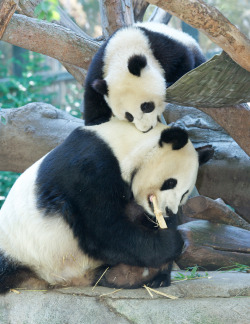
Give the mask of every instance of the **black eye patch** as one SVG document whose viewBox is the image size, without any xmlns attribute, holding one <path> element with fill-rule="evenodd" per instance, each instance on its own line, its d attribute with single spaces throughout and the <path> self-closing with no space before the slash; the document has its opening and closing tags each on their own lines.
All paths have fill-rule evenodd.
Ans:
<svg viewBox="0 0 250 324">
<path fill-rule="evenodd" d="M 177 184 L 177 180 L 172 178 L 167 179 L 169 180 L 165 180 L 161 188 L 159 189 L 162 191 L 171 189 L 175 188 Z"/>
<path fill-rule="evenodd" d="M 128 112 L 125 113 L 125 117 L 129 122 L 133 122 L 134 118 L 133 115 Z"/>
<path fill-rule="evenodd" d="M 181 200 L 179 201 L 181 202 L 186 194 L 190 191 L 188 189 L 182 196 Z"/>
<path fill-rule="evenodd" d="M 141 104 L 141 109 L 143 113 L 150 113 L 155 109 L 155 105 L 154 102 L 145 102 Z"/>
</svg>

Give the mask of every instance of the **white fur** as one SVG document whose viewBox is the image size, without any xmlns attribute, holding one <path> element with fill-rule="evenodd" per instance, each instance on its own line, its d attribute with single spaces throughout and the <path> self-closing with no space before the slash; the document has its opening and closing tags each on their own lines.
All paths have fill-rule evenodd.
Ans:
<svg viewBox="0 0 250 324">
<path fill-rule="evenodd" d="M 157 116 L 161 115 L 165 107 L 166 81 L 164 77 L 164 71 L 158 61 L 156 60 L 150 47 L 149 41 L 145 34 L 136 26 L 143 27 L 150 30 L 164 34 L 173 39 L 177 40 L 187 46 L 195 48 L 199 51 L 199 45 L 192 37 L 185 33 L 159 23 L 147 22 L 149 23 L 138 23 L 132 26 L 120 30 L 110 39 L 105 51 L 103 72 L 104 70 L 104 78 L 108 85 L 108 96 L 105 96 L 105 100 L 112 110 L 113 114 L 120 120 L 126 120 L 125 115 L 126 112 L 130 113 L 134 118 L 133 122 L 140 131 L 145 132 L 154 127 L 157 123 Z M 128 69 L 128 59 L 134 55 L 145 55 L 147 59 L 147 63 L 146 67 L 142 69 L 140 77 L 131 74 Z M 141 109 L 141 104 L 145 102 L 154 102 L 156 108 L 150 113 L 143 113 Z"/>
<path fill-rule="evenodd" d="M 132 114 L 134 118 L 133 124 L 141 131 L 146 131 L 155 126 L 157 122 L 157 117 L 163 112 L 165 104 L 164 105 L 166 87 L 166 83 L 164 77 L 164 72 L 157 60 L 155 58 L 150 48 L 147 37 L 138 29 L 128 27 L 117 32 L 110 40 L 105 52 L 104 79 L 108 82 L 109 94 L 105 99 L 116 117 L 121 120 L 125 120 L 125 113 L 128 112 Z M 140 78 L 128 72 L 128 60 L 132 55 L 146 55 L 148 64 L 141 72 Z M 141 103 L 153 101 L 156 107 L 152 113 L 143 113 L 141 110 Z"/>
<path fill-rule="evenodd" d="M 37 272 L 41 278 L 52 284 L 60 283 L 65 284 L 72 279 L 83 275 L 87 270 L 93 269 L 101 263 L 86 256 L 79 250 L 77 241 L 73 236 L 72 232 L 61 216 L 45 216 L 36 208 L 35 197 L 35 185 L 34 183 L 38 168 L 43 159 L 41 159 L 23 173 L 18 179 L 11 190 L 0 212 L 0 248 L 7 255 L 27 265 Z"/>
<path fill-rule="evenodd" d="M 151 194 L 155 194 L 157 198 L 159 206 L 166 216 L 165 210 L 167 206 L 173 213 L 177 213 L 181 200 L 182 195 L 188 190 L 190 194 L 194 187 L 197 176 L 198 168 L 198 156 L 190 140 L 181 150 L 172 150 L 172 144 L 164 144 L 162 148 L 158 144 L 161 132 L 169 126 L 158 123 L 154 129 L 147 133 L 141 133 L 129 123 L 124 121 L 119 121 L 114 117 L 112 121 L 112 126 L 108 123 L 92 127 L 104 139 L 108 142 L 117 158 L 120 163 L 123 179 L 130 183 L 131 174 L 135 168 L 139 170 L 134 178 L 133 183 L 132 190 L 136 201 L 145 208 L 148 213 L 153 214 L 148 203 L 148 198 Z M 169 178 L 173 178 L 177 179 L 177 185 L 173 190 L 160 191 L 162 183 Z M 188 195 L 182 200 L 182 204 L 186 202 Z M 112 137 L 112 133 L 117 135 Z"/>
<path fill-rule="evenodd" d="M 77 241 L 74 237 L 70 228 L 60 215 L 48 216 L 36 208 L 35 182 L 38 169 L 43 159 L 42 158 L 22 174 L 13 186 L 0 212 L 0 250 L 5 252 L 5 254 L 30 267 L 43 279 L 52 284 L 67 284 L 78 278 L 82 278 L 89 270 L 94 269 L 102 263 L 88 257 L 79 249 Z M 162 148 L 158 144 L 161 132 L 168 127 L 158 123 L 154 129 L 147 133 L 141 133 L 130 123 L 113 118 L 110 122 L 95 126 L 86 127 L 94 132 L 109 144 L 120 164 L 123 180 L 130 182 L 132 173 L 135 168 L 139 170 L 134 178 L 132 189 L 136 200 L 152 215 L 152 211 L 149 207 L 148 200 L 149 194 L 155 194 L 161 209 L 164 213 L 166 207 L 170 208 L 173 212 L 177 212 L 181 197 L 187 189 L 191 192 L 195 182 L 198 168 L 198 160 L 196 151 L 190 141 L 184 148 L 173 152 L 171 144 L 164 144 Z M 160 191 L 163 181 L 171 177 L 178 180 L 177 186 L 172 190 Z"/>
</svg>

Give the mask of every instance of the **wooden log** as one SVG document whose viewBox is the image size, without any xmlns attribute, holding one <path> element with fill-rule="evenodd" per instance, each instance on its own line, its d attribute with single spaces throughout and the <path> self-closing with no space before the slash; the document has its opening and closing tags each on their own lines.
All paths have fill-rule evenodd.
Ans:
<svg viewBox="0 0 250 324">
<path fill-rule="evenodd" d="M 205 220 L 197 220 L 182 225 L 178 227 L 185 242 L 185 247 L 183 252 L 179 259 L 176 262 L 181 269 L 197 265 L 206 269 L 207 270 L 217 270 L 222 267 L 232 266 L 234 263 L 238 263 L 250 266 L 250 231 L 229 225 L 219 224 L 215 224 Z"/>
<path fill-rule="evenodd" d="M 250 224 L 241 217 L 227 206 L 221 199 L 214 200 L 204 196 L 198 196 L 189 199 L 182 209 L 184 216 L 205 220 L 209 220 L 210 222 L 223 224 L 230 225 L 242 228 L 250 231 Z"/>
</svg>

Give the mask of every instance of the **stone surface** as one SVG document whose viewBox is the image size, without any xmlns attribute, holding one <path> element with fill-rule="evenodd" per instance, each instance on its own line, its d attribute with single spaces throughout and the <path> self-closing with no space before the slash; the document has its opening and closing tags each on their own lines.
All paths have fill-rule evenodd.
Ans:
<svg viewBox="0 0 250 324">
<path fill-rule="evenodd" d="M 225 203 L 233 207 L 237 213 L 250 223 L 250 220 L 250 167 L 250 158 L 226 132 L 209 116 L 195 108 L 185 107 L 169 104 L 164 112 L 164 116 L 168 124 L 173 123 L 186 129 L 189 133 L 191 139 L 195 146 L 202 146 L 208 144 L 214 145 L 215 153 L 214 158 L 206 164 L 200 168 L 197 183 L 197 188 L 200 194 L 209 197 L 213 199 L 222 198 Z"/>
<path fill-rule="evenodd" d="M 174 281 L 171 287 L 157 289 L 158 291 L 178 297 L 178 299 L 173 300 L 154 293 L 152 298 L 144 288 L 135 290 L 122 290 L 115 292 L 111 289 L 101 287 L 91 288 L 65 288 L 48 291 L 20 291 L 19 294 L 12 292 L 0 297 L 0 324 L 42 324 L 46 323 L 55 324 L 114 324 L 132 323 L 145 324 L 176 324 L 217 324 L 248 324 L 250 320 L 250 274 L 244 273 L 234 273 L 210 272 L 207 277 L 192 280 Z M 205 277 L 205 272 L 199 274 Z"/>
</svg>

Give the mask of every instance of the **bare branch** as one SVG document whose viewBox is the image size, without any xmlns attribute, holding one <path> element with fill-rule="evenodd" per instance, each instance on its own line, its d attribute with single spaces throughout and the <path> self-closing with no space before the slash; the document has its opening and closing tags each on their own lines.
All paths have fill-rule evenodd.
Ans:
<svg viewBox="0 0 250 324">
<path fill-rule="evenodd" d="M 100 46 L 98 42 L 84 38 L 69 30 L 61 26 L 21 15 L 14 14 L 8 25 L 2 38 L 2 40 L 17 46 L 25 48 L 32 51 L 41 53 L 57 59 L 58 60 L 67 63 L 75 65 L 82 68 L 87 69 L 91 61 L 93 56 Z"/>
<path fill-rule="evenodd" d="M 0 122 L 0 170 L 22 172 L 32 164 L 64 140 L 69 134 L 74 129 L 79 126 L 83 126 L 84 122 L 80 119 L 73 117 L 65 112 L 45 103 L 32 103 L 20 108 L 6 109 L 2 109 L 0 112 L 0 116 L 6 120 L 6 126 Z"/>
<path fill-rule="evenodd" d="M 99 0 L 102 20 L 103 35 L 104 33 L 105 38 L 107 38 L 115 31 L 119 28 L 127 25 L 131 25 L 134 22 L 133 11 L 132 5 L 130 0 L 118 0 L 120 1 L 112 0 Z"/>
<path fill-rule="evenodd" d="M 66 12 L 59 6 L 57 6 L 57 10 L 60 15 L 60 19 L 57 21 L 52 21 L 55 23 L 70 29 L 81 36 L 89 39 L 93 39 L 83 31 L 79 26 L 75 24 Z M 36 18 L 35 13 L 34 14 L 35 8 L 44 0 L 28 0 L 30 1 L 24 0 L 19 0 L 19 7 L 22 11 L 20 13 L 29 17 Z"/>
<path fill-rule="evenodd" d="M 12 0 L 1 0 L 0 3 L 0 40 L 9 22 L 17 7 L 18 1 Z"/>
<path fill-rule="evenodd" d="M 162 8 L 172 14 L 178 17 L 187 23 L 205 33 L 211 40 L 225 50 L 232 59 L 241 66 L 248 71 L 250 71 L 250 40 L 243 34 L 227 19 L 215 8 L 208 5 L 203 0 L 148 0 L 148 2 Z"/>
</svg>

